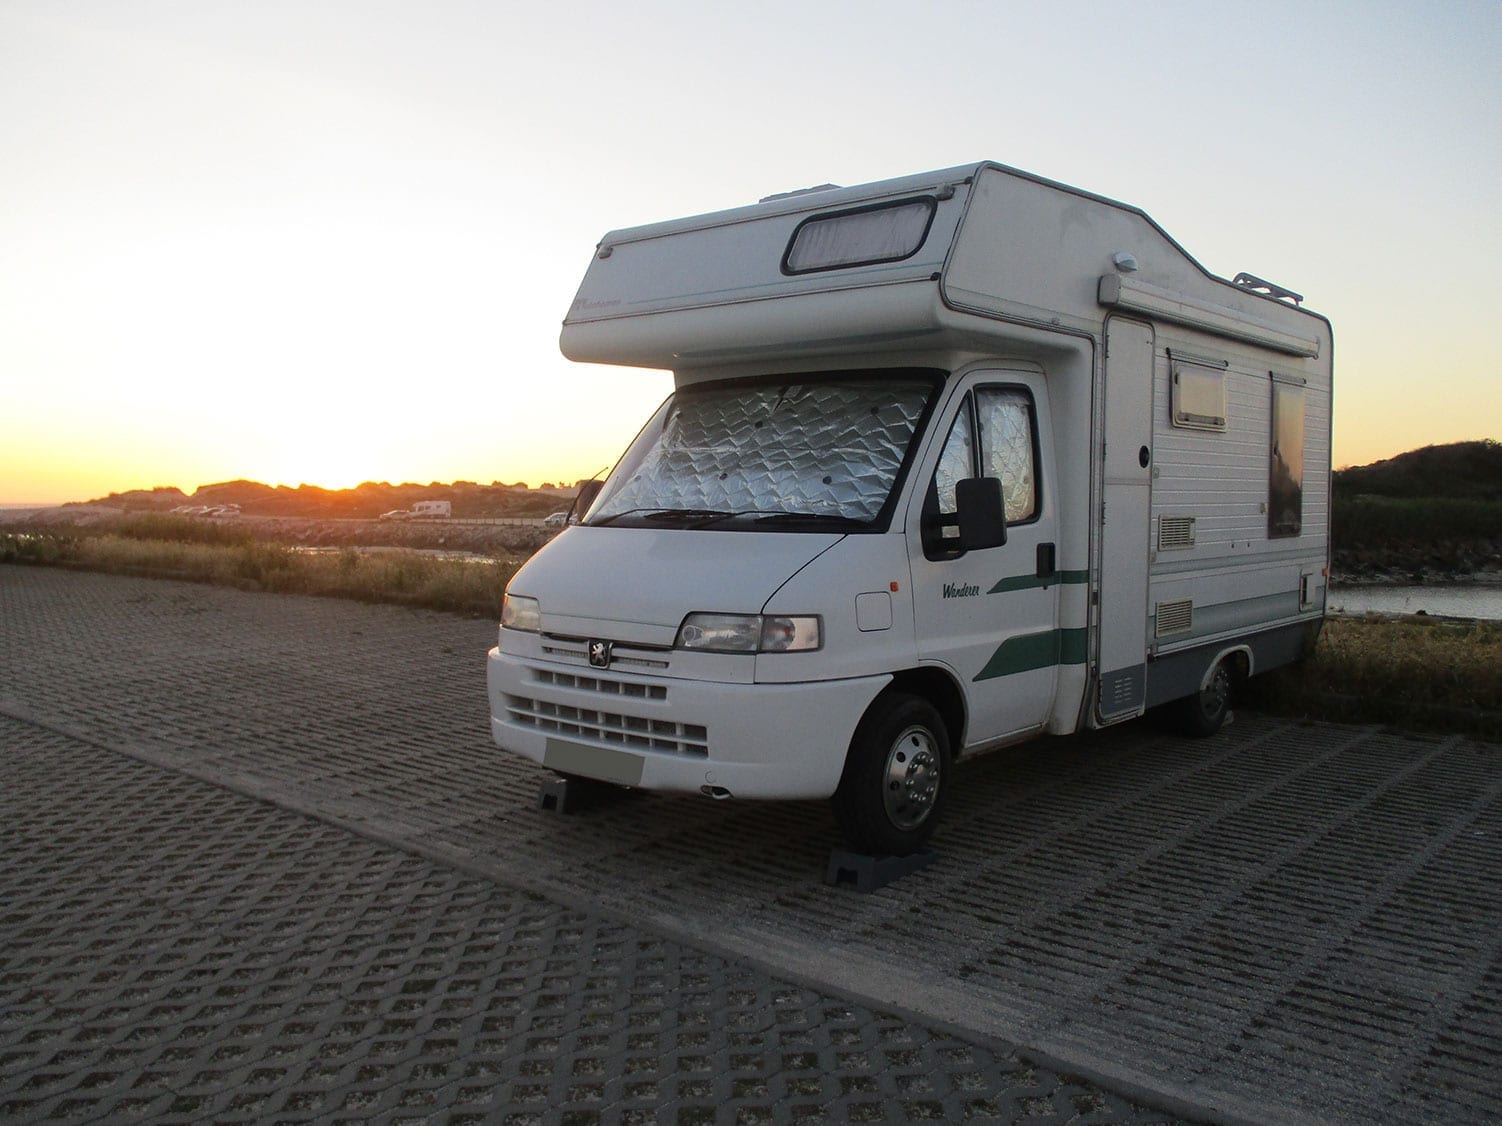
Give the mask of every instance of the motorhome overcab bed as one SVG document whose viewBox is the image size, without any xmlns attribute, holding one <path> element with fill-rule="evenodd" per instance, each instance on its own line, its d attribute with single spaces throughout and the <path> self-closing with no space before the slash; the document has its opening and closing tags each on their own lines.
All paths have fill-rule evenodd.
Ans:
<svg viewBox="0 0 1502 1126">
<path fill-rule="evenodd" d="M 561 349 L 571 360 L 673 370 L 675 391 L 643 427 L 582 517 L 520 569 L 507 588 L 498 645 L 487 658 L 494 741 L 561 773 L 647 789 L 766 799 L 831 798 L 842 830 L 858 850 L 897 856 L 923 843 L 941 814 L 954 760 L 1035 736 L 1108 726 L 1162 707 L 1194 735 L 1218 729 L 1234 682 L 1299 658 L 1316 638 L 1324 613 L 1328 548 L 1332 329 L 1294 294 L 1245 274 L 1230 282 L 1207 273 L 1141 210 L 995 164 L 985 163 L 864 186 L 796 193 L 737 210 L 609 233 L 600 244 L 562 329 Z"/>
</svg>

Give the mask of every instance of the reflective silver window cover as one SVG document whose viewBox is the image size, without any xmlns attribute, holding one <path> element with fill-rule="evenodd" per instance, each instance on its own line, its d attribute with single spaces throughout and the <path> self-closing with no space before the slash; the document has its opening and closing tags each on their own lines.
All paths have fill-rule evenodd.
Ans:
<svg viewBox="0 0 1502 1126">
<path fill-rule="evenodd" d="M 786 267 L 789 272 L 798 273 L 850 265 L 901 260 L 914 254 L 922 245 L 936 206 L 932 198 L 812 219 L 800 226 L 786 255 Z"/>
<path fill-rule="evenodd" d="M 890 380 L 856 380 L 835 382 L 712 388 L 682 392 L 670 407 L 656 442 L 635 465 L 630 477 L 591 516 L 592 521 L 639 510 L 702 509 L 731 512 L 825 514 L 867 520 L 877 517 L 892 487 L 931 387 L 927 383 Z"/>
<path fill-rule="evenodd" d="M 1007 522 L 1027 520 L 1034 515 L 1036 503 L 1034 453 L 1029 396 L 1020 389 L 982 388 L 977 394 L 977 407 L 981 426 L 982 474 L 1001 479 Z"/>
<path fill-rule="evenodd" d="M 971 416 L 968 400 L 956 417 L 936 471 L 935 484 L 938 497 L 939 512 L 944 515 L 953 515 L 957 510 L 955 491 L 957 480 L 972 477 L 974 463 Z M 946 529 L 946 533 L 958 534 L 958 529 Z"/>
</svg>

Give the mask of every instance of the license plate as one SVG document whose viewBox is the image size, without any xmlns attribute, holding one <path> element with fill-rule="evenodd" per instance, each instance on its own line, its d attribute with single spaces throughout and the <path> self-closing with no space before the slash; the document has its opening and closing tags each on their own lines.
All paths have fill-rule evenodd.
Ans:
<svg viewBox="0 0 1502 1126">
<path fill-rule="evenodd" d="M 558 771 L 628 786 L 640 785 L 645 760 L 641 756 L 621 751 L 548 738 L 545 746 L 544 765 Z"/>
</svg>

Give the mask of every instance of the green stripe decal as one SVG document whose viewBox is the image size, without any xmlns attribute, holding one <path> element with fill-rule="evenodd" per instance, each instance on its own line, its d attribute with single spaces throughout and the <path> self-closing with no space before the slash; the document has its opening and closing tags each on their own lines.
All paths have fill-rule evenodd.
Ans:
<svg viewBox="0 0 1502 1126">
<path fill-rule="evenodd" d="M 1060 571 L 1048 576 L 1027 575 L 1015 576 L 999 580 L 987 593 L 991 594 L 1042 588 L 1056 585 L 1081 584 L 1087 582 L 1088 572 L 1083 570 L 1076 571 Z"/>
<path fill-rule="evenodd" d="M 1082 664 L 1086 661 L 1087 631 L 1082 629 L 1059 629 L 1012 637 L 1001 644 L 974 680 L 980 681 L 1063 664 Z"/>
</svg>

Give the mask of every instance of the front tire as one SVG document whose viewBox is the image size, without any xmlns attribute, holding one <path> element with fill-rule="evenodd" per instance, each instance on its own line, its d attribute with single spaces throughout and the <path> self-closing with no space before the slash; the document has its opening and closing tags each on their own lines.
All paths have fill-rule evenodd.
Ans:
<svg viewBox="0 0 1502 1126">
<path fill-rule="evenodd" d="M 854 734 L 839 786 L 831 801 L 839 828 L 853 848 L 866 854 L 904 856 L 918 849 L 933 832 L 943 807 L 952 760 L 948 732 L 938 711 L 923 698 L 898 692 L 878 697 L 863 717 Z"/>
</svg>

